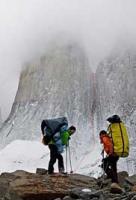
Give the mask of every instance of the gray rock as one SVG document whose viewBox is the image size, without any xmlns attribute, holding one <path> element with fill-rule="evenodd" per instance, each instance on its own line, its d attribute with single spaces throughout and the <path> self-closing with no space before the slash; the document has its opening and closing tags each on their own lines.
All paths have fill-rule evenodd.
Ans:
<svg viewBox="0 0 136 200">
<path fill-rule="evenodd" d="M 126 194 L 127 199 L 130 200 L 135 196 L 136 196 L 136 192 L 130 192 Z"/>
<path fill-rule="evenodd" d="M 135 196 L 130 199 L 132 200 L 136 200 L 136 194 Z"/>
<path fill-rule="evenodd" d="M 90 198 L 93 197 L 102 197 L 103 195 L 103 191 L 102 190 L 98 190 L 98 191 L 91 192 L 90 197 Z"/>
<path fill-rule="evenodd" d="M 87 193 L 89 192 L 84 192 L 83 193 L 82 188 L 75 188 L 71 190 L 70 195 L 72 198 L 76 199 L 80 198 L 78 199 L 82 198 L 80 199 L 87 199 L 85 200 L 90 199 L 90 195 L 89 197 L 90 193 L 91 192 Z"/>
<path fill-rule="evenodd" d="M 134 176 L 127 177 L 126 176 L 125 181 L 129 184 L 133 186 L 136 185 L 136 175 L 132 175 Z"/>
<path fill-rule="evenodd" d="M 99 199 L 100 200 L 105 200 L 105 198 L 104 194 L 100 194 Z"/>
<path fill-rule="evenodd" d="M 48 172 L 49 171 L 43 168 L 37 168 L 36 170 L 36 174 L 43 175 L 47 174 Z"/>
<path fill-rule="evenodd" d="M 66 196 L 62 199 L 65 200 L 71 200 L 73 199 L 69 196 Z"/>
<path fill-rule="evenodd" d="M 81 190 L 83 189 L 79 188 L 75 188 L 70 191 L 70 195 L 71 197 L 76 199 L 80 198 Z"/>
<path fill-rule="evenodd" d="M 83 190 L 79 188 L 80 189 L 74 189 L 72 190 L 70 195 L 71 197 L 76 199 L 79 198 L 87 200 L 88 199 L 93 199 L 94 198 L 99 199 L 100 198 L 102 200 L 104 199 L 103 191 L 102 190 L 98 190 L 97 192 L 97 190 L 88 192 L 81 191 Z"/>
<path fill-rule="evenodd" d="M 19 196 L 19 195 L 14 191 L 12 190 L 8 192 L 5 194 L 4 200 L 24 200 L 20 197 Z"/>
<path fill-rule="evenodd" d="M 125 182 L 125 178 L 129 177 L 128 176 L 128 172 L 124 171 L 120 172 L 119 171 L 118 176 L 119 184 L 122 185 L 124 185 Z"/>
</svg>

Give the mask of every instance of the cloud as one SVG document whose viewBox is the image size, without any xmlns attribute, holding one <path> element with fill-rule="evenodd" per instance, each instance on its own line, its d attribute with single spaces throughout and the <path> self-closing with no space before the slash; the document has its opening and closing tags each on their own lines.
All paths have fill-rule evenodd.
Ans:
<svg viewBox="0 0 136 200">
<path fill-rule="evenodd" d="M 83 44 L 87 52 L 90 59 L 91 68 L 96 68 L 96 64 L 106 55 L 108 54 L 117 39 L 123 37 L 135 39 L 136 28 L 135 23 L 136 14 L 135 10 L 136 4 L 136 0 L 28 0 L 1 0 L 0 3 L 0 88 L 1 96 L 0 105 L 2 108 L 4 118 L 7 116 L 11 107 L 17 88 L 20 70 L 23 63 L 39 56 L 44 53 L 48 41 L 52 39 L 55 35 L 60 33 L 63 34 L 67 33 L 69 35 L 79 42 Z"/>
</svg>

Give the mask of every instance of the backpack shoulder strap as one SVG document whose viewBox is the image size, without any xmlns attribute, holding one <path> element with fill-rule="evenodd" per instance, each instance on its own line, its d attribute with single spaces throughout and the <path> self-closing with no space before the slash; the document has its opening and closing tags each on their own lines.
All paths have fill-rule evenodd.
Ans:
<svg viewBox="0 0 136 200">
<path fill-rule="evenodd" d="M 121 127 L 121 123 L 119 123 L 119 126 L 121 135 L 123 147 L 122 156 L 124 153 L 124 139 L 122 129 Z"/>
<path fill-rule="evenodd" d="M 110 124 L 107 129 L 107 135 L 112 138 L 112 131 L 111 124 Z"/>
<path fill-rule="evenodd" d="M 113 154 L 114 152 L 114 144 L 113 137 L 112 133 L 113 135 L 112 129 L 112 125 L 111 123 L 108 127 L 108 131 L 107 129 L 108 135 L 111 139 L 111 140 L 113 147 Z"/>
</svg>

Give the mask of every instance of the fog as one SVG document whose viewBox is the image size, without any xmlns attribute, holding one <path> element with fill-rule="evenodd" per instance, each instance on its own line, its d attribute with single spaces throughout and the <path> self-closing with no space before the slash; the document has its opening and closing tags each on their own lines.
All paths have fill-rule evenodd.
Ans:
<svg viewBox="0 0 136 200">
<path fill-rule="evenodd" d="M 0 100 L 0 104 L 3 119 L 6 119 L 10 111 L 17 89 L 20 71 L 24 63 L 42 55 L 45 51 L 47 43 L 55 37 L 60 41 L 62 35 L 66 35 L 84 46 L 90 61 L 90 65 L 93 70 L 95 70 L 98 63 L 107 55 L 108 55 L 114 45 L 120 38 L 125 40 L 136 40 L 136 27 L 135 22 L 136 14 L 135 10 L 136 6 L 136 0 L 28 0 L 0 0 L 0 92 L 1 96 Z"/>
</svg>

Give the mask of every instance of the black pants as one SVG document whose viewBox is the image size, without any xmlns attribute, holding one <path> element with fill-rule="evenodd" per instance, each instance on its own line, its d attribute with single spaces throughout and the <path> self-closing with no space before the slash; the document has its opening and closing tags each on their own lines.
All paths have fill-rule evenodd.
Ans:
<svg viewBox="0 0 136 200">
<path fill-rule="evenodd" d="M 107 178 L 111 178 L 112 182 L 118 183 L 117 167 L 117 162 L 119 159 L 119 157 L 117 156 L 109 156 L 103 159 L 103 163 L 102 166 L 104 170 L 107 175 Z"/>
<path fill-rule="evenodd" d="M 50 159 L 48 167 L 48 173 L 50 174 L 54 172 L 54 167 L 53 167 L 56 161 L 57 158 L 58 160 L 58 166 L 59 172 L 60 172 L 64 171 L 64 167 L 63 156 L 59 153 L 58 152 L 56 145 L 52 144 L 49 144 L 50 154 Z"/>
</svg>

